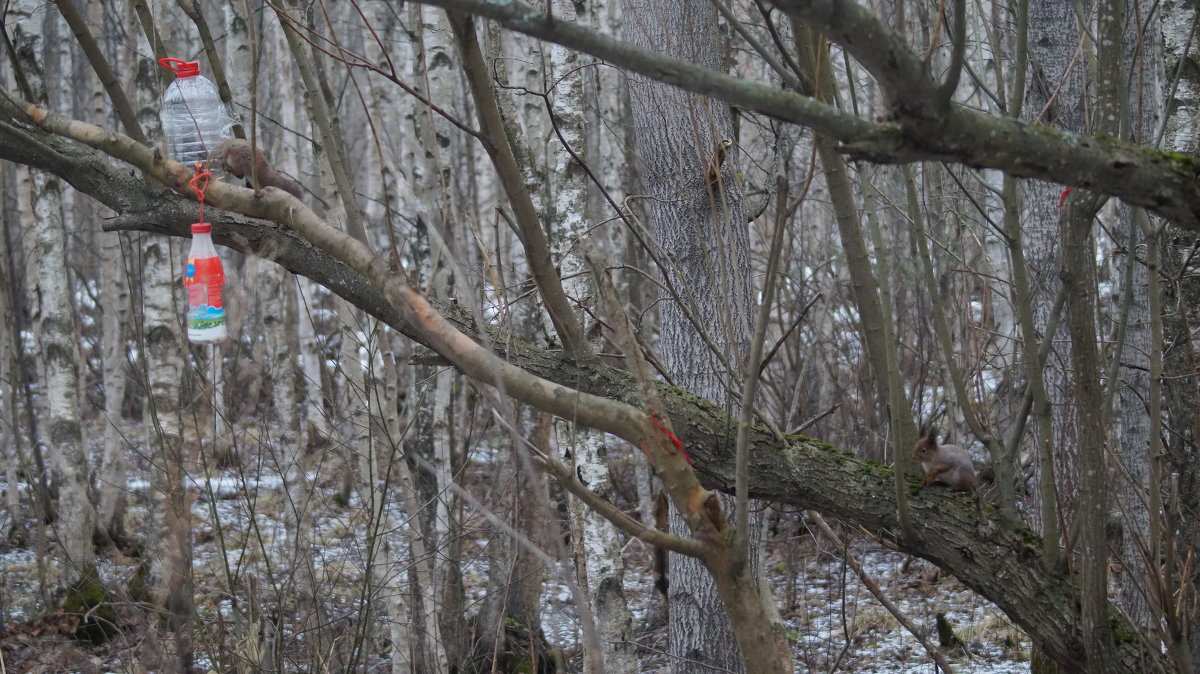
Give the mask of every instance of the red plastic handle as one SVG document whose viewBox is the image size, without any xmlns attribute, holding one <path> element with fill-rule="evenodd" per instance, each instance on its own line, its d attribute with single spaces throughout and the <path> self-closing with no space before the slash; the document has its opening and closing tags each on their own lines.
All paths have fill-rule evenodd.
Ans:
<svg viewBox="0 0 1200 674">
<path fill-rule="evenodd" d="M 178 78 L 185 78 L 195 76 L 199 74 L 199 62 L 189 62 L 175 58 L 164 58 L 159 60 L 159 64 L 163 67 L 173 71 Z"/>
</svg>

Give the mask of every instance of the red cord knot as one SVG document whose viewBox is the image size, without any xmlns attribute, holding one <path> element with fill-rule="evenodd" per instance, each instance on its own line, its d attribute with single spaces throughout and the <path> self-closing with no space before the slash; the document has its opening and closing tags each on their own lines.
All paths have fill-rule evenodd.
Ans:
<svg viewBox="0 0 1200 674">
<path fill-rule="evenodd" d="M 211 177 L 211 173 L 203 162 L 198 161 L 194 163 L 195 176 L 186 183 L 195 191 L 199 204 L 199 222 L 204 222 L 203 212 L 204 206 L 206 189 Z"/>
</svg>

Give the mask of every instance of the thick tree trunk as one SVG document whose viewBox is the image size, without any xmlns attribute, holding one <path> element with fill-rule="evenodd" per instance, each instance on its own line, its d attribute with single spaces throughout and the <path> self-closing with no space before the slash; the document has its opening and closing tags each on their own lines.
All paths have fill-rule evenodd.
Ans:
<svg viewBox="0 0 1200 674">
<path fill-rule="evenodd" d="M 114 540 L 126 544 L 125 519 L 127 484 L 126 442 L 123 415 L 127 386 L 128 371 L 126 358 L 129 335 L 126 329 L 130 321 L 131 298 L 128 278 L 130 265 L 127 234 L 99 234 L 96 241 L 100 249 L 101 325 L 102 363 L 105 419 L 103 452 L 96 478 L 97 516 L 96 529 Z M 111 117 L 111 107 L 98 77 L 91 77 L 93 92 L 93 117 L 98 124 L 105 124 Z M 132 83 L 131 55 L 123 55 L 116 68 L 127 74 L 126 82 Z M 90 19 L 99 23 L 102 8 L 95 3 L 89 9 Z M 96 214 L 99 210 L 93 206 L 89 211 Z"/>
<path fill-rule="evenodd" d="M 735 376 L 747 351 L 750 331 L 748 239 L 745 210 L 732 167 L 736 165 L 735 145 L 717 150 L 719 140 L 734 138 L 729 106 L 631 73 L 629 88 L 637 148 L 648 195 L 647 210 L 661 258 L 670 266 L 661 271 L 683 303 L 669 296 L 659 305 L 661 330 L 657 351 L 674 383 L 726 407 L 730 404 L 726 377 Z M 699 559 L 671 553 L 668 595 L 671 651 L 676 672 L 742 671 L 742 662 L 728 618 L 711 577 Z M 630 42 L 717 70 L 724 69 L 717 36 L 715 10 L 707 3 L 690 0 L 628 0 L 624 31 Z M 676 514 L 670 522 L 673 534 L 688 536 L 688 528 Z M 711 349 L 727 356 L 733 373 L 726 370 Z"/>
<path fill-rule="evenodd" d="M 14 274 L 14 263 L 17 258 L 9 244 L 11 229 L 16 229 L 20 220 L 17 199 L 11 197 L 18 173 L 24 171 L 13 167 L 0 169 L 0 327 L 0 371 L 0 382 L 5 382 L 0 397 L 0 419 L 12 429 L 10 442 L 0 443 L 0 458 L 4 463 L 5 478 L 4 501 L 8 515 L 8 525 L 1 534 L 10 542 L 18 545 L 26 541 L 26 513 L 22 511 L 19 472 L 24 470 L 31 484 L 38 484 L 38 476 L 22 455 L 20 408 L 17 402 L 21 395 L 21 381 L 25 379 L 17 374 L 22 371 L 20 355 L 22 351 L 17 337 L 20 333 L 14 299 L 23 294 L 20 281 Z M 33 492 L 35 501 L 41 499 L 40 489 Z"/>
<path fill-rule="evenodd" d="M 1162 237 L 1161 259 L 1164 283 L 1163 324 L 1163 388 L 1166 411 L 1163 475 L 1171 475 L 1170 496 L 1178 495 L 1179 505 L 1164 514 L 1182 550 L 1171 557 L 1177 564 L 1186 557 L 1200 556 L 1200 519 L 1180 515 L 1200 510 L 1200 464 L 1195 460 L 1200 442 L 1200 380 L 1193 342 L 1196 328 L 1200 323 L 1200 280 L 1195 235 L 1167 222 Z M 1197 7 L 1192 3 L 1169 0 L 1161 5 L 1161 22 L 1166 77 L 1179 79 L 1164 103 L 1167 115 L 1162 142 L 1163 149 L 1194 154 L 1200 150 L 1200 138 L 1196 135 L 1200 118 L 1200 73 L 1193 65 L 1200 60 L 1200 41 L 1196 40 Z M 1200 603 L 1193 602 L 1182 620 L 1168 620 L 1168 648 L 1181 669 L 1200 663 Z M 1193 596 L 1200 587 L 1200 566 L 1187 563 L 1188 574 L 1167 568 L 1168 580 L 1181 594 L 1187 586 Z M 1159 438 L 1152 438 L 1151 457 L 1159 456 Z M 1175 604 L 1162 607 L 1169 617 Z"/>
<path fill-rule="evenodd" d="M 1148 561 L 1157 558 L 1159 522 L 1157 511 L 1159 502 L 1157 472 L 1150 470 L 1152 449 L 1158 446 L 1157 436 L 1151 440 L 1149 375 L 1152 350 L 1162 348 L 1155 341 L 1151 328 L 1150 272 L 1147 267 L 1150 256 L 1145 244 L 1147 232 L 1141 230 L 1143 224 L 1150 224 L 1146 214 L 1121 204 L 1116 211 L 1127 233 L 1126 257 L 1127 273 L 1122 275 L 1122 304 L 1128 297 L 1129 307 L 1120 309 L 1125 316 L 1125 337 L 1115 381 L 1108 385 L 1116 387 L 1115 452 L 1124 470 L 1113 492 L 1120 499 L 1123 522 L 1120 556 L 1122 563 L 1119 579 L 1122 609 L 1139 628 L 1151 633 L 1158 621 L 1157 585 L 1149 579 L 1156 566 Z M 1161 62 L 1161 34 L 1153 30 L 1144 31 L 1145 19 L 1156 10 L 1149 0 L 1137 0 L 1126 18 L 1123 62 L 1132 79 L 1132 89 L 1127 107 L 1130 124 L 1124 136 L 1138 143 L 1152 143 L 1163 111 L 1161 74 L 1157 67 Z M 1151 237 L 1151 245 L 1158 246 L 1158 237 Z"/>
<path fill-rule="evenodd" d="M 179 308 L 182 304 L 173 292 L 174 281 L 183 258 L 183 252 L 157 237 L 146 237 L 143 248 L 143 303 L 146 383 L 148 387 L 146 421 L 156 469 L 152 479 L 154 493 L 167 495 L 155 502 L 149 524 L 147 554 L 152 589 L 163 606 L 168 609 L 169 623 L 177 638 L 177 652 L 183 668 L 190 666 L 192 598 L 191 567 L 191 528 L 182 425 L 181 389 L 185 376 L 182 355 L 183 341 Z"/>
<path fill-rule="evenodd" d="M 88 465 L 79 413 L 79 388 L 75 315 L 70 298 L 69 275 L 62 272 L 69 267 L 66 257 L 66 238 L 58 180 L 41 172 L 33 172 L 31 181 L 33 189 L 32 218 L 28 225 L 37 245 L 37 286 L 39 301 L 35 334 L 41 349 L 47 410 L 45 442 L 56 467 L 59 489 L 59 503 L 56 536 L 67 560 L 62 579 L 68 584 L 95 572 L 92 539 L 94 515 L 88 492 Z"/>
<path fill-rule="evenodd" d="M 57 477 L 59 502 L 55 535 L 66 559 L 59 581 L 64 587 L 95 573 L 92 540 L 94 513 L 88 492 L 89 476 L 79 408 L 80 390 L 76 316 L 73 306 L 66 242 L 67 232 L 59 178 L 41 171 L 29 170 L 23 172 L 17 195 L 21 225 L 32 245 L 29 264 L 35 275 L 31 291 L 34 335 L 40 346 L 40 384 L 44 390 L 45 412 L 44 435 L 34 441 L 44 443 Z M 48 98 L 47 84 L 66 65 L 62 59 L 58 17 L 34 3 L 15 3 L 10 9 L 15 49 L 20 60 L 18 64 L 36 94 Z M 52 99 L 62 108 L 73 101 L 62 100 L 62 91 L 55 91 Z M 35 55 L 46 57 L 43 64 L 33 59 Z"/>
<path fill-rule="evenodd" d="M 405 124 L 414 140 L 406 146 L 409 188 L 414 195 L 423 226 L 414 254 L 413 269 L 436 297 L 454 296 L 454 274 L 462 260 L 454 258 L 447 242 L 453 227 L 460 222 L 456 217 L 459 191 L 454 169 L 456 159 L 449 123 L 425 106 L 415 105 L 405 111 Z M 458 498 L 452 488 L 455 463 L 456 394 L 453 374 L 442 367 L 421 367 L 416 370 L 411 393 L 417 433 L 412 444 L 424 464 L 415 476 L 427 508 L 421 519 L 425 546 L 432 556 L 438 551 L 454 560 L 459 529 Z M 430 629 L 425 630 L 422 654 L 430 671 L 447 671 L 471 655 L 462 609 L 462 579 L 455 565 L 437 564 L 432 557 L 427 562 L 429 587 L 419 589 L 423 603 L 421 613 Z M 450 29 L 443 11 L 412 4 L 407 14 L 411 29 L 416 30 L 410 69 L 420 91 L 431 99 L 445 102 L 455 100 L 454 74 L 457 61 Z M 465 307 L 474 304 L 468 297 L 461 297 Z"/>
<path fill-rule="evenodd" d="M 1151 536 L 1153 531 L 1147 507 L 1151 502 L 1148 489 L 1160 487 L 1150 483 L 1150 455 L 1149 418 L 1147 412 L 1151 341 L 1147 268 L 1142 261 L 1131 259 L 1145 247 L 1136 245 L 1127 249 L 1132 269 L 1128 279 L 1128 309 L 1124 347 L 1120 356 L 1121 367 L 1117 380 L 1108 384 L 1116 387 L 1115 452 L 1123 467 L 1113 493 L 1119 501 L 1123 535 L 1119 554 L 1122 564 L 1119 578 L 1122 608 L 1134 624 L 1150 632 L 1154 624 L 1155 586 L 1147 579 L 1153 565 L 1148 564 L 1149 555 L 1158 548 Z M 1139 226 L 1129 208 L 1120 208 L 1126 227 L 1136 233 Z M 1142 236 L 1130 237 L 1130 242 L 1141 241 Z"/>
<path fill-rule="evenodd" d="M 1063 188 L 1059 185 L 1040 181 L 1022 181 L 1021 185 L 1023 242 L 1030 276 L 1036 335 L 1025 339 L 1052 340 L 1053 346 L 1042 373 L 1045 391 L 1053 410 L 1049 434 L 1054 457 L 1054 476 L 1039 475 L 1039 481 L 1054 479 L 1057 503 L 1045 503 L 1051 497 L 1048 488 L 1042 489 L 1041 511 L 1049 516 L 1056 509 L 1061 508 L 1063 529 L 1073 524 L 1077 487 L 1073 478 L 1077 470 L 1078 427 L 1076 421 L 1077 412 L 1068 371 L 1071 356 L 1066 321 L 1060 320 L 1054 335 L 1046 334 L 1047 321 L 1060 288 L 1061 248 L 1058 205 Z M 1029 49 L 1030 73 L 1024 110 L 1026 118 L 1067 131 L 1084 131 L 1083 92 L 1086 69 L 1074 59 L 1081 31 L 1072 4 L 1066 0 L 1031 0 L 1029 8 Z"/>
</svg>

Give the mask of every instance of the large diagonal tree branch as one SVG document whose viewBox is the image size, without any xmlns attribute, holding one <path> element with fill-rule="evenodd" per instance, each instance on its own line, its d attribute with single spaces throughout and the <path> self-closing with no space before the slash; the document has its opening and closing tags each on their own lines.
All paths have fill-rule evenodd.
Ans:
<svg viewBox="0 0 1200 674">
<path fill-rule="evenodd" d="M 627 373 L 595 362 L 583 367 L 510 337 L 495 326 L 479 326 L 464 310 L 423 297 L 403 283 L 403 276 L 359 242 L 324 225 L 307 208 L 283 192 L 267 188 L 259 198 L 250 190 L 215 182 L 208 189 L 209 203 L 284 222 L 287 226 L 221 211 L 208 211 L 217 241 L 236 250 L 272 259 L 297 274 L 308 276 L 411 338 L 439 352 L 463 372 L 528 404 L 642 444 L 646 421 L 640 389 Z M 902 549 L 931 560 L 998 605 L 1060 663 L 1084 662 L 1075 594 L 1068 575 L 1041 565 L 1038 536 L 1024 528 L 1003 526 L 989 505 L 978 509 L 969 497 L 951 497 L 942 489 L 924 489 L 911 494 L 908 507 L 925 534 L 917 541 L 907 541 Z M 183 196 L 188 170 L 126 137 L 49 113 L 33 106 L 23 107 L 0 95 L 0 157 L 52 172 L 120 213 L 107 229 L 135 229 L 185 237 L 196 215 L 195 202 Z M 814 440 L 793 435 L 780 441 L 766 429 L 750 431 L 749 496 L 821 511 L 891 541 L 898 526 L 891 471 Z M 737 421 L 704 399 L 660 383 L 658 395 L 704 486 L 732 492 L 735 479 L 733 444 Z M 1155 650 L 1133 637 L 1117 643 L 1119 671 L 1147 671 L 1143 664 L 1159 658 Z M 138 168 L 163 184 L 137 179 L 126 166 L 54 134 L 87 138 L 95 147 Z M 1110 610 L 1118 634 L 1137 634 L 1114 609 Z M 488 351 L 472 336 L 487 330 Z"/>
<path fill-rule="evenodd" d="M 815 25 L 857 57 L 900 103 L 892 112 L 900 116 L 886 123 L 875 123 L 852 116 L 800 94 L 710 70 L 633 46 L 593 30 L 546 16 L 540 9 L 520 2 L 493 3 L 486 0 L 421 0 L 425 3 L 485 16 L 510 29 L 585 52 L 615 65 L 697 93 L 723 99 L 738 107 L 811 128 L 839 142 L 839 149 L 852 157 L 888 164 L 933 160 L 1001 170 L 1013 176 L 1045 180 L 1104 193 L 1144 207 L 1191 230 L 1200 231 L 1200 162 L 1195 157 L 1153 150 L 1110 138 L 1062 132 L 949 104 L 939 114 L 916 101 L 932 82 L 924 70 L 913 65 L 911 52 L 900 52 L 885 30 L 872 30 L 879 42 L 868 42 L 853 35 L 853 28 L 880 24 L 868 13 L 853 11 L 845 0 L 827 0 L 809 7 L 792 0 L 783 7 Z"/>
<path fill-rule="evenodd" d="M 322 250 L 360 276 L 383 295 L 383 305 L 394 309 L 393 323 L 407 335 L 438 352 L 466 374 L 541 409 L 614 434 L 640 445 L 642 438 L 641 428 L 650 426 L 646 414 L 634 407 L 584 394 L 576 390 L 528 375 L 487 349 L 445 319 L 423 294 L 411 287 L 400 269 L 393 268 L 359 239 L 331 227 L 297 199 L 280 190 L 265 190 L 262 196 L 254 196 L 254 191 L 215 181 L 207 186 L 206 201 L 214 206 L 285 224 L 298 237 Z M 23 108 L 25 119 L 39 128 L 28 129 L 34 134 L 40 130 L 81 141 L 129 163 L 184 196 L 194 194 L 187 184 L 192 175 L 190 169 L 123 135 L 53 113 L 39 106 L 0 99 L 0 112 Z M 257 249 L 244 246 L 248 253 L 274 258 L 274 250 L 269 246 Z M 241 231 L 224 232 L 218 240 L 240 244 Z M 9 125 L 0 120 L 0 135 L 9 130 L 19 131 L 19 122 Z M 153 197 L 139 201 L 154 203 Z M 183 213 L 192 217 L 185 206 Z"/>
</svg>

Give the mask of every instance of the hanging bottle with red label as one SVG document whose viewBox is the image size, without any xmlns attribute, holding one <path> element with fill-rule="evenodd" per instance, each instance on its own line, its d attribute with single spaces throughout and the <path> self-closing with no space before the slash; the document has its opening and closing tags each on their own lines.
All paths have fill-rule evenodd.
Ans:
<svg viewBox="0 0 1200 674">
<path fill-rule="evenodd" d="M 193 342 L 211 342 L 226 338 L 226 316 L 222 300 L 222 289 L 225 279 L 221 262 L 211 238 L 211 224 L 202 222 L 191 225 L 192 244 L 185 267 L 184 285 L 188 298 L 187 325 L 188 339 Z"/>
</svg>

